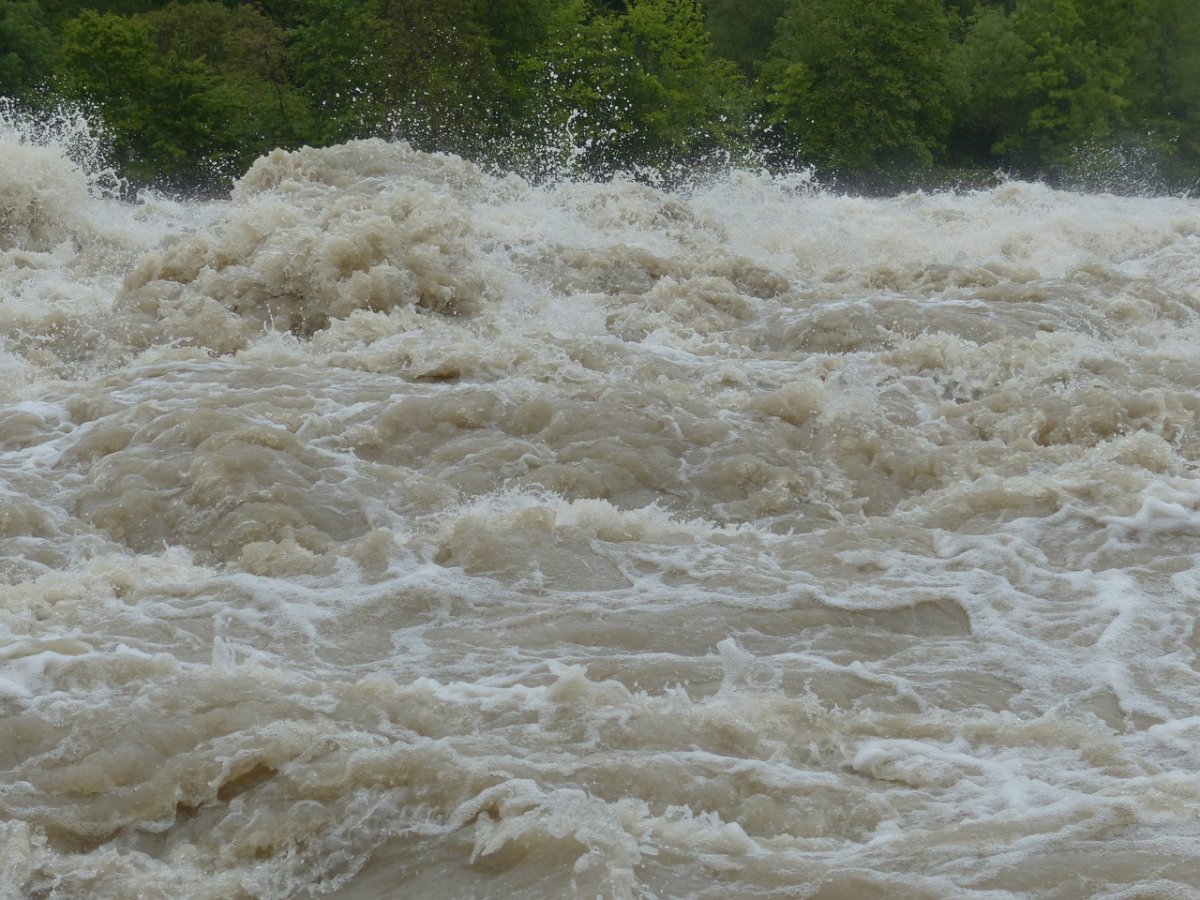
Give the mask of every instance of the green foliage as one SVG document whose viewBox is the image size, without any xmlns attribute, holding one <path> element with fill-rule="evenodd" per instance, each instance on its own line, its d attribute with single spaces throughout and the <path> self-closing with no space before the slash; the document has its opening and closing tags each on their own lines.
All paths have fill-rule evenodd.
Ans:
<svg viewBox="0 0 1200 900">
<path fill-rule="evenodd" d="M 1101 44 L 1090 32 L 1075 0 L 1021 0 L 1010 15 L 995 7 L 977 12 L 965 44 L 969 68 L 970 98 L 964 118 L 977 141 L 987 141 L 989 153 L 1025 164 L 1035 161 L 1054 163 L 1066 159 L 1073 149 L 1088 142 L 1108 138 L 1127 104 L 1120 91 L 1129 73 L 1117 43 Z"/>
<path fill-rule="evenodd" d="M 376 133 L 386 120 L 388 111 L 382 94 L 383 78 L 376 60 L 387 48 L 382 24 L 368 0 L 302 0 L 295 4 L 299 24 L 290 33 L 290 47 L 296 61 L 295 84 L 316 110 L 316 120 L 311 137 L 318 145 Z"/>
<path fill-rule="evenodd" d="M 1184 172 L 1190 170 L 1192 179 L 1200 159 L 1200 5 L 1190 0 L 1138 0 L 1135 5 L 1136 15 L 1124 22 L 1120 32 L 1128 36 L 1128 77 L 1124 94 L 1129 100 L 1124 138 L 1134 135 L 1153 141 L 1166 167 Z"/>
<path fill-rule="evenodd" d="M 272 146 L 327 143 L 365 136 L 396 137 L 534 173 L 567 170 L 595 175 L 740 158 L 755 149 L 783 165 L 815 163 L 825 172 L 865 176 L 877 186 L 913 178 L 933 164 L 1035 173 L 1052 167 L 1096 171 L 1155 165 L 1176 183 L 1191 183 L 1200 164 L 1200 4 L 1192 0 L 253 0 L 0 0 L 0 92 L 30 106 L 86 98 L 104 115 L 118 164 L 137 181 L 214 186 Z"/>
<path fill-rule="evenodd" d="M 97 104 L 116 136 L 114 150 L 118 161 L 133 178 L 176 184 L 195 183 L 197 165 L 207 168 L 210 177 L 226 170 L 237 171 L 271 142 L 255 132 L 255 100 L 244 79 L 226 77 L 197 52 L 196 39 L 185 32 L 174 34 L 175 27 L 183 17 L 169 7 L 159 16 L 122 17 L 114 14 L 85 11 L 65 25 L 61 50 L 66 66 L 62 80 L 67 93 Z M 217 4 L 203 4 L 217 9 L 227 25 L 234 14 Z"/>
<path fill-rule="evenodd" d="M 139 102 L 146 89 L 145 77 L 154 65 L 154 48 L 150 28 L 143 22 L 135 22 L 114 14 L 86 11 L 68 22 L 62 37 L 62 49 L 65 66 L 62 78 L 69 91 L 94 99 L 100 103 L 111 125 L 121 134 L 128 134 L 127 141 L 133 141 L 136 132 L 148 126 L 149 111 Z"/>
<path fill-rule="evenodd" d="M 949 35 L 949 24 L 938 0 L 792 0 L 780 23 L 759 83 L 769 115 L 785 148 L 798 159 L 837 172 L 895 172 L 928 166 L 941 151 L 950 127 L 957 56 Z"/>
<path fill-rule="evenodd" d="M 652 152 L 664 158 L 695 158 L 729 145 L 738 128 L 739 102 L 746 95 L 743 82 L 733 65 L 727 60 L 710 60 L 711 43 L 700 7 L 694 0 L 635 0 L 622 20 L 622 36 L 629 55 L 650 83 L 658 108 L 645 110 L 643 118 Z"/>
<path fill-rule="evenodd" d="M 175 3 L 141 17 L 150 25 L 160 58 L 201 61 L 205 69 L 218 77 L 232 107 L 240 111 L 243 120 L 229 125 L 236 128 L 234 154 L 227 147 L 221 153 L 238 165 L 282 143 L 289 144 L 304 139 L 311 132 L 312 116 L 307 100 L 293 87 L 294 65 L 284 29 L 249 4 L 230 5 L 203 0 L 199 2 Z"/>
<path fill-rule="evenodd" d="M 557 4 L 552 0 L 477 0 L 477 20 L 490 39 L 498 59 L 508 61 L 538 52 L 547 42 L 554 26 Z"/>
<path fill-rule="evenodd" d="M 766 56 L 775 32 L 776 24 L 787 6 L 787 0 L 706 0 L 703 4 L 707 24 L 712 36 L 713 50 L 716 55 L 734 62 L 747 77 L 753 76 L 761 62 Z"/>
<path fill-rule="evenodd" d="M 472 0 L 303 0 L 301 22 L 292 32 L 292 51 L 297 61 L 297 85 L 317 108 L 319 123 L 313 136 L 320 143 L 370 135 L 401 136 L 430 147 L 440 144 L 469 152 L 473 141 L 492 118 L 500 80 L 487 34 L 475 19 Z"/>
<path fill-rule="evenodd" d="M 657 166 L 701 158 L 731 143 L 746 108 L 744 83 L 730 61 L 710 59 L 711 45 L 699 6 L 692 0 L 632 0 L 623 14 L 592 9 L 583 2 L 563 2 L 554 20 L 548 47 L 539 57 L 525 57 L 517 72 L 535 86 L 529 98 L 531 114 L 539 118 L 545 135 L 569 133 L 579 149 L 574 162 L 584 171 L 595 174 L 639 164 Z"/>
<path fill-rule="evenodd" d="M 0 0 L 0 95 L 21 97 L 40 84 L 50 73 L 54 61 L 55 47 L 53 36 L 47 27 L 40 5 L 32 0 Z"/>
<path fill-rule="evenodd" d="M 452 146 L 469 155 L 478 155 L 485 146 L 497 111 L 500 78 L 488 36 L 475 17 L 474 0 L 378 0 L 387 46 L 379 58 L 384 75 L 384 101 L 392 110 L 393 133 L 429 150 Z"/>
</svg>

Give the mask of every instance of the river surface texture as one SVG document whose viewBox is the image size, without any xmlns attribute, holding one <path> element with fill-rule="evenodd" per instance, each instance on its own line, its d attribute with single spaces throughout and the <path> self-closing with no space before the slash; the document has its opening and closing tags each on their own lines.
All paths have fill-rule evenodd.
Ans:
<svg viewBox="0 0 1200 900">
<path fill-rule="evenodd" d="M 1200 888 L 1200 202 L 1074 194 L 1018 182 L 983 191 L 862 199 L 819 190 L 802 180 L 739 171 L 680 190 L 567 180 L 542 187 L 384 141 L 269 155 L 221 202 L 117 201 L 53 142 L 25 141 L 10 127 L 0 146 L 0 898 L 160 898 L 1197 898 Z"/>
</svg>

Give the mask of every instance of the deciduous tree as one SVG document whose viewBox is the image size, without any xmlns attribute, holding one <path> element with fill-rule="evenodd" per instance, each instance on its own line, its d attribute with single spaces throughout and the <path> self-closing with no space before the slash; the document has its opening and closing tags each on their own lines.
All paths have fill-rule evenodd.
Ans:
<svg viewBox="0 0 1200 900">
<path fill-rule="evenodd" d="M 1010 14 L 996 7 L 978 11 L 966 40 L 970 90 L 964 123 L 981 151 L 984 143 L 991 154 L 1023 164 L 1061 162 L 1083 144 L 1109 137 L 1128 103 L 1120 91 L 1129 73 L 1118 43 L 1101 43 L 1088 27 L 1076 0 L 1020 0 Z"/>
<path fill-rule="evenodd" d="M 941 151 L 950 126 L 957 58 L 940 0 L 792 0 L 778 26 L 760 84 L 770 119 L 783 146 L 800 161 L 838 172 L 887 172 L 928 166 Z"/>
<path fill-rule="evenodd" d="M 595 174 L 641 165 L 656 166 L 700 158 L 729 143 L 740 128 L 747 90 L 731 61 L 711 58 L 711 45 L 700 8 L 694 0 L 631 0 L 624 13 L 594 10 L 581 0 L 562 4 L 545 52 L 524 59 L 519 73 L 537 85 L 532 101 L 534 115 L 541 117 L 545 133 L 571 132 L 573 160 L 585 171 Z"/>
<path fill-rule="evenodd" d="M 51 72 L 56 49 L 53 37 L 47 26 L 40 5 L 32 0 L 0 0 L 0 95 L 19 98 L 41 84 Z"/>
</svg>

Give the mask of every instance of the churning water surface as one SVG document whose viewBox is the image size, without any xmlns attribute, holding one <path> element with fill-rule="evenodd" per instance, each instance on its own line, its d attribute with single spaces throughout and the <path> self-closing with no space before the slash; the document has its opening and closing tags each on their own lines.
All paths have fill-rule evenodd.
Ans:
<svg viewBox="0 0 1200 900">
<path fill-rule="evenodd" d="M 593 898 L 1167 898 L 1200 896 L 1200 327 L 1200 202 L 1073 194 L 1018 182 L 983 191 L 864 199 L 828 193 L 794 179 L 738 171 L 673 192 L 630 182 L 533 184 L 486 174 L 463 160 L 376 141 L 264 157 L 222 202 L 117 201 L 53 142 L 24 141 L 10 128 L 0 141 L 0 896 L 7 898 Z"/>
</svg>

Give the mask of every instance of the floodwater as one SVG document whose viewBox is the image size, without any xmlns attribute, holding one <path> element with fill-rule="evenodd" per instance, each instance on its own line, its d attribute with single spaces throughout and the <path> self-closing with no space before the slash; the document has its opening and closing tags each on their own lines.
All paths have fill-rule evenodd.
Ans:
<svg viewBox="0 0 1200 900">
<path fill-rule="evenodd" d="M 225 201 L 117 200 L 53 141 L 27 141 L 10 129 L 0 140 L 0 898 L 130 898 L 1168 898 L 1200 896 L 1200 202 L 1066 193 L 1022 182 L 983 191 L 862 199 L 824 191 L 802 179 L 736 171 L 671 192 L 628 181 L 537 185 L 379 141 L 272 155 L 257 162 Z"/>
</svg>

